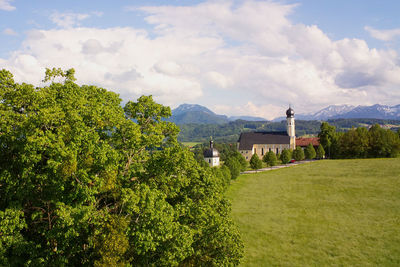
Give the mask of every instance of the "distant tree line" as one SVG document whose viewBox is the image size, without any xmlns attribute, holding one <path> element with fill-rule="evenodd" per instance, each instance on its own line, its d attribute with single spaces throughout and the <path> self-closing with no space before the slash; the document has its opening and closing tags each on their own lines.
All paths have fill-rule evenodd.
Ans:
<svg viewBox="0 0 400 267">
<path fill-rule="evenodd" d="M 179 132 L 178 140 L 182 142 L 194 141 L 201 142 L 206 142 L 211 134 L 216 142 L 223 143 L 228 143 L 237 142 L 238 139 L 241 132 L 254 131 L 286 131 L 286 122 L 284 121 L 279 122 L 261 121 L 248 121 L 239 120 L 223 124 L 185 124 L 179 125 L 181 131 Z M 395 128 L 400 128 L 400 120 L 364 119 L 335 119 L 333 120 L 328 120 L 329 124 L 335 127 L 338 132 L 345 132 L 349 130 L 353 127 L 367 127 L 375 124 L 386 125 L 390 125 Z M 321 121 L 312 121 L 296 120 L 296 136 L 311 135 L 317 135 L 320 131 Z"/>
<path fill-rule="evenodd" d="M 381 128 L 379 124 L 374 125 L 368 129 L 363 127 L 352 128 L 346 132 L 341 132 L 337 131 L 335 126 L 331 125 L 327 122 L 322 122 L 318 136 L 323 147 L 326 153 L 329 158 L 367 158 L 390 157 L 397 157 L 400 152 L 400 129 L 396 131 Z"/>
</svg>

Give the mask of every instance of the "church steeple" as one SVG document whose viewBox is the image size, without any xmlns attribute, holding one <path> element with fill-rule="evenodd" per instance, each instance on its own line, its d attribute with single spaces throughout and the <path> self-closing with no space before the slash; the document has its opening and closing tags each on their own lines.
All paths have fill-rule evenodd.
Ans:
<svg viewBox="0 0 400 267">
<path fill-rule="evenodd" d="M 290 138 L 290 145 L 292 149 L 295 149 L 296 146 L 295 145 L 296 138 L 295 133 L 295 126 L 294 111 L 289 105 L 289 109 L 286 112 L 287 119 L 286 117 L 287 122 L 286 127 L 287 125 L 287 133 Z"/>
</svg>

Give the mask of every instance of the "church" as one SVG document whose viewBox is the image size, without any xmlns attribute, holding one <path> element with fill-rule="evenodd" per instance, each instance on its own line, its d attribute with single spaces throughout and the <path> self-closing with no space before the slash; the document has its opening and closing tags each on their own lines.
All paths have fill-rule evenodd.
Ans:
<svg viewBox="0 0 400 267">
<path fill-rule="evenodd" d="M 249 132 L 241 133 L 238 142 L 238 149 L 241 154 L 248 162 L 253 154 L 257 154 L 261 158 L 270 151 L 272 151 L 277 154 L 282 152 L 285 149 L 295 149 L 296 145 L 295 126 L 294 111 L 290 106 L 286 113 L 286 132 Z"/>
</svg>

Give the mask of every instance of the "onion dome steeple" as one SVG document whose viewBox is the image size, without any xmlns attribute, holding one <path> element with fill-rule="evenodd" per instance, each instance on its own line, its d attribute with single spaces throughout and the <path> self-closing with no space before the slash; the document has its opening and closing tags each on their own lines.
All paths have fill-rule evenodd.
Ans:
<svg viewBox="0 0 400 267">
<path fill-rule="evenodd" d="M 205 153 L 203 154 L 205 158 L 219 157 L 219 153 L 218 150 L 213 147 L 213 142 L 214 141 L 210 140 L 210 148 L 203 152 Z"/>
<path fill-rule="evenodd" d="M 286 112 L 287 118 L 291 118 L 294 117 L 294 111 L 289 105 L 289 108 Z"/>
</svg>

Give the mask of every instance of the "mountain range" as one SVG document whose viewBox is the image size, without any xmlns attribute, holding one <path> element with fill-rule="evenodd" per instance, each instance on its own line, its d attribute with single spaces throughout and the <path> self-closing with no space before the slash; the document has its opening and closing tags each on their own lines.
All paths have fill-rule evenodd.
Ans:
<svg viewBox="0 0 400 267">
<path fill-rule="evenodd" d="M 400 120 L 400 105 L 391 106 L 375 104 L 370 106 L 363 106 L 341 105 L 331 105 L 318 111 L 314 113 L 306 114 L 295 114 L 296 119 L 303 120 L 317 120 L 340 119 L 338 118 L 345 119 L 362 118 L 379 119 Z M 280 121 L 285 119 L 285 117 L 274 118 L 273 122 L 274 121 Z"/>
<path fill-rule="evenodd" d="M 296 114 L 295 117 L 299 120 L 323 120 L 343 118 L 347 119 L 350 118 L 360 118 L 385 119 L 400 120 L 400 104 L 393 106 L 375 104 L 371 106 L 332 105 L 310 114 Z M 218 115 L 206 107 L 196 104 L 183 104 L 172 110 L 172 116 L 167 120 L 179 124 L 187 124 L 191 123 L 198 124 L 222 124 L 237 120 L 254 121 L 266 121 L 265 118 L 249 116 L 233 116 L 229 117 L 225 115 Z M 285 120 L 285 117 L 278 117 L 272 121 L 278 121 Z"/>
<path fill-rule="evenodd" d="M 233 116 L 229 117 L 225 115 L 219 115 L 215 113 L 209 109 L 203 106 L 196 104 L 182 104 L 176 108 L 172 110 L 172 116 L 167 120 L 179 124 L 187 124 L 191 123 L 200 124 L 222 124 L 237 120 L 239 119 L 249 121 L 265 121 L 265 118 L 249 116 Z"/>
</svg>

